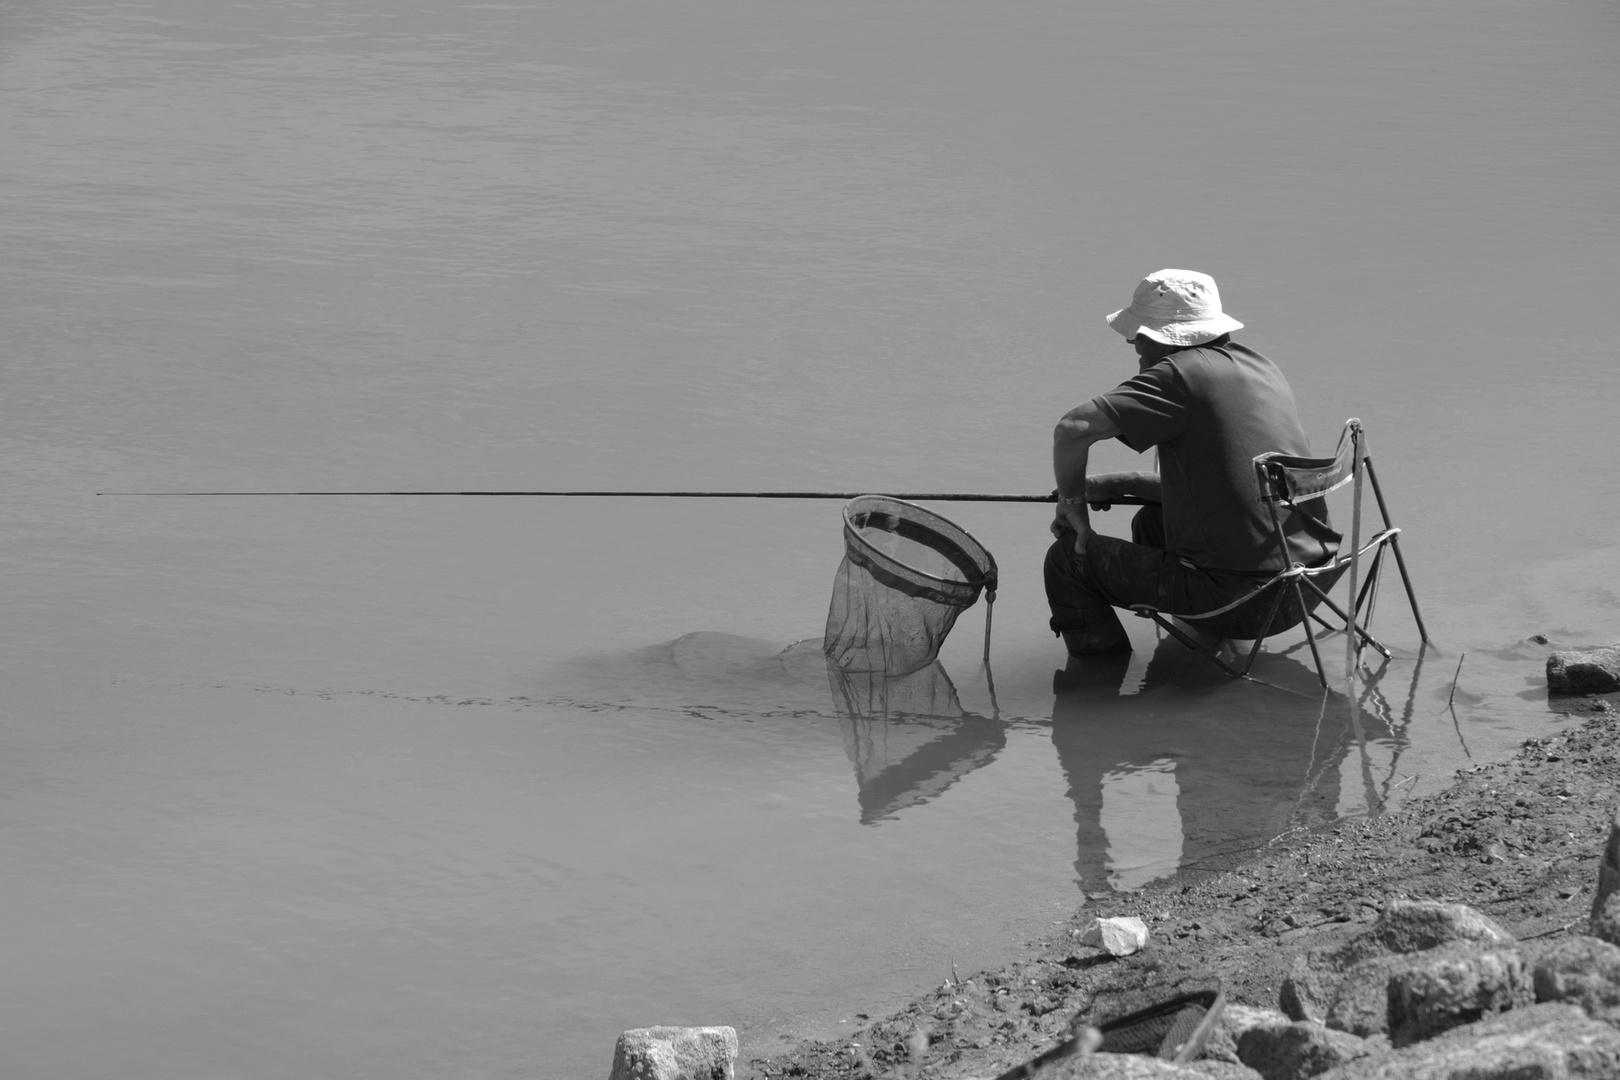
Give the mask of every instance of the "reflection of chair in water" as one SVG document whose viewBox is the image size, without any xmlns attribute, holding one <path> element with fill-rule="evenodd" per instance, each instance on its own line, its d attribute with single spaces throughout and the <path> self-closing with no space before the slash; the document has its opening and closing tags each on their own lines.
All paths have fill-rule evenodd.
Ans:
<svg viewBox="0 0 1620 1080">
<path fill-rule="evenodd" d="M 1347 717 L 1336 710 L 1312 724 L 1318 705 L 1250 682 L 1229 680 L 1168 639 L 1154 651 L 1141 693 L 1121 695 L 1118 690 L 1130 656 L 1076 659 L 1055 676 L 1052 737 L 1074 806 L 1078 875 L 1085 890 L 1132 889 L 1182 868 L 1219 866 L 1293 828 L 1334 820 L 1340 803 L 1338 766 L 1352 743 Z"/>
<path fill-rule="evenodd" d="M 1004 727 L 1000 722 L 965 712 L 943 667 L 937 662 L 908 675 L 890 678 L 874 672 L 847 673 L 830 664 L 828 670 L 847 753 L 855 769 L 862 824 L 871 824 L 934 798 L 967 773 L 989 763 L 1006 744 Z"/>
<path fill-rule="evenodd" d="M 1261 499 L 1269 508 L 1276 544 L 1287 561 L 1289 549 L 1279 504 L 1294 515 L 1314 538 L 1335 546 L 1343 538 L 1299 504 L 1319 499 L 1347 483 L 1354 483 L 1352 541 L 1348 553 L 1338 551 L 1325 561 L 1309 567 L 1294 563 L 1274 575 L 1257 577 L 1256 586 L 1243 597 L 1219 608 L 1199 613 L 1167 612 L 1146 604 L 1132 606 L 1137 615 L 1152 618 L 1161 628 L 1235 677 L 1246 677 L 1257 658 L 1264 638 L 1303 624 L 1322 687 L 1329 685 L 1310 621 L 1314 621 L 1331 630 L 1353 628 L 1358 638 L 1388 658 L 1389 651 L 1367 633 L 1385 548 L 1393 551 L 1422 641 L 1428 641 L 1398 542 L 1399 529 L 1393 525 L 1366 446 L 1360 420 L 1347 420 L 1335 455 L 1325 458 L 1305 458 L 1269 453 L 1254 458 Z M 1214 637 L 1253 639 L 1253 644 L 1240 668 L 1232 665 L 1213 647 L 1184 632 L 1173 620 L 1177 620 Z M 1384 527 L 1364 544 L 1360 543 L 1362 473 L 1371 481 Z M 1352 617 L 1327 595 L 1348 568 Z M 1357 589 L 1361 560 L 1371 554 L 1365 583 Z M 1316 612 L 1323 605 L 1340 618 L 1337 627 Z"/>
</svg>

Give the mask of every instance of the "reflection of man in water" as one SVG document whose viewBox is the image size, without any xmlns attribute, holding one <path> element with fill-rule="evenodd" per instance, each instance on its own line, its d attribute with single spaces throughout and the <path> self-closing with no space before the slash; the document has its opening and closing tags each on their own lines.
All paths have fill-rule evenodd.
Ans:
<svg viewBox="0 0 1620 1080">
<path fill-rule="evenodd" d="M 1341 795 L 1339 769 L 1349 748 L 1348 713 L 1335 708 L 1318 718 L 1301 698 L 1258 683 L 1229 679 L 1173 639 L 1165 638 L 1151 656 L 1140 693 L 1122 695 L 1118 688 L 1132 657 L 1127 654 L 1081 660 L 1073 658 L 1055 676 L 1051 735 L 1074 808 L 1077 878 L 1085 891 L 1130 890 L 1180 870 L 1230 868 L 1241 856 L 1291 828 L 1323 824 L 1337 817 Z"/>
<path fill-rule="evenodd" d="M 1130 306 L 1107 317 L 1109 324 L 1137 349 L 1141 371 L 1118 387 L 1069 411 L 1054 432 L 1054 463 L 1059 503 L 1044 572 L 1054 631 L 1063 637 L 1071 656 L 1126 651 L 1132 647 L 1114 608 L 1142 603 L 1185 615 L 1217 609 L 1254 588 L 1256 575 L 1287 568 L 1276 546 L 1269 512 L 1260 501 L 1252 458 L 1269 450 L 1307 457 L 1310 452 L 1291 390 L 1279 369 L 1265 357 L 1232 341 L 1230 334 L 1244 325 L 1223 312 L 1215 280 L 1198 272 L 1166 269 L 1141 281 Z M 1292 560 L 1311 565 L 1332 554 L 1339 536 L 1326 528 L 1326 506 L 1319 499 L 1302 505 L 1318 522 L 1292 512 L 1284 524 Z M 1159 471 L 1086 476 L 1090 446 L 1113 437 L 1139 452 L 1158 447 Z M 1087 512 L 1125 495 L 1153 502 L 1135 514 L 1131 542 L 1093 533 Z M 1224 637 L 1255 638 L 1266 604 L 1241 607 L 1227 623 L 1204 627 Z"/>
</svg>

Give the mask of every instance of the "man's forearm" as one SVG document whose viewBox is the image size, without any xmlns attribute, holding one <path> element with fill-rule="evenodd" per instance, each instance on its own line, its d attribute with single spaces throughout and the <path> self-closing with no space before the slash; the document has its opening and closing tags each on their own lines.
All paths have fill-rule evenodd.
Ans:
<svg viewBox="0 0 1620 1080">
<path fill-rule="evenodd" d="M 1087 496 L 1090 501 L 1101 502 L 1111 501 L 1123 497 L 1130 497 L 1149 503 L 1161 502 L 1161 487 L 1159 473 L 1141 471 L 1100 474 L 1087 478 Z"/>
<path fill-rule="evenodd" d="M 1077 548 L 1083 550 L 1090 528 L 1086 502 L 1086 475 L 1091 444 L 1116 435 L 1118 431 L 1112 420 L 1090 401 L 1068 412 L 1059 422 L 1054 432 L 1053 455 L 1054 472 L 1059 498 L 1056 528 L 1066 528 L 1075 532 Z"/>
</svg>

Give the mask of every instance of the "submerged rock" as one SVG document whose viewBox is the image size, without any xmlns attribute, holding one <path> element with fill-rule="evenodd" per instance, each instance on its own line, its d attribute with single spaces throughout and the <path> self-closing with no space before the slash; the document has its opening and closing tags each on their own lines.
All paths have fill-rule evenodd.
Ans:
<svg viewBox="0 0 1620 1080">
<path fill-rule="evenodd" d="M 733 1080 L 733 1060 L 738 1055 L 738 1039 L 735 1029 L 729 1026 L 701 1027 L 658 1026 L 624 1031 L 618 1040 L 609 1080 Z"/>
<path fill-rule="evenodd" d="M 1568 650 L 1551 653 L 1546 664 L 1548 690 L 1555 693 L 1608 693 L 1620 691 L 1620 646 L 1609 646 L 1586 650 Z"/>
</svg>

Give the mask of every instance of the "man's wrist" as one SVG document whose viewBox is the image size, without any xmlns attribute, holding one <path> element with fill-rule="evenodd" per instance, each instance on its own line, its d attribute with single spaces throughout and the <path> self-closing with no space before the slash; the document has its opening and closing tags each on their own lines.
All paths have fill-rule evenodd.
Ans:
<svg viewBox="0 0 1620 1080">
<path fill-rule="evenodd" d="M 1086 499 L 1082 496 L 1076 496 L 1072 497 L 1060 497 L 1058 500 L 1058 506 L 1063 509 L 1075 509 L 1080 508 L 1086 505 Z"/>
</svg>

